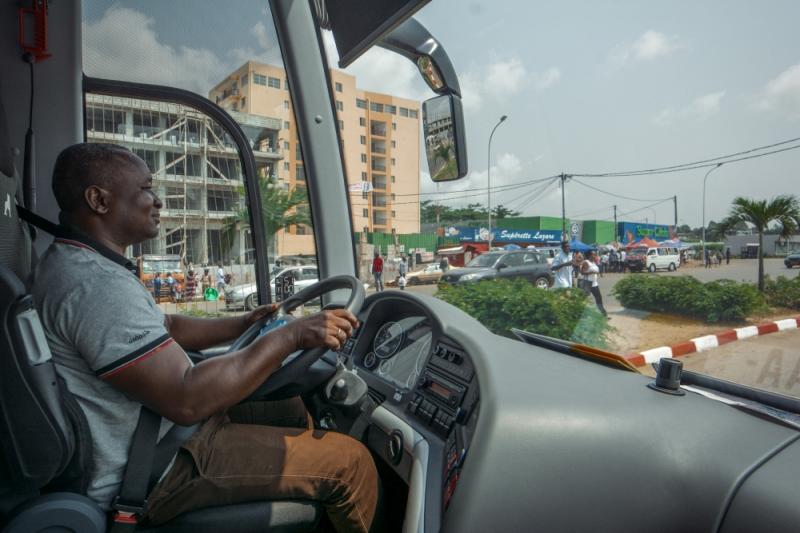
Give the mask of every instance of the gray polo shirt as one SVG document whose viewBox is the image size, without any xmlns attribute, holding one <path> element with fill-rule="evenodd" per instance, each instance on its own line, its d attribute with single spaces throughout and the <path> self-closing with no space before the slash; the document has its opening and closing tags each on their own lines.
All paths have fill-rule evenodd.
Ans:
<svg viewBox="0 0 800 533">
<path fill-rule="evenodd" d="M 126 259 L 79 233 L 66 231 L 65 235 L 76 238 L 57 238 L 37 264 L 33 276 L 32 293 L 53 357 L 57 374 L 61 376 L 85 413 L 92 434 L 93 458 L 88 496 L 107 510 L 119 491 L 141 405 L 110 385 L 106 380 L 122 370 L 153 356 L 173 342 L 164 325 L 164 316 L 149 293 L 131 270 L 132 266 Z M 173 425 L 163 418 L 159 438 Z"/>
</svg>

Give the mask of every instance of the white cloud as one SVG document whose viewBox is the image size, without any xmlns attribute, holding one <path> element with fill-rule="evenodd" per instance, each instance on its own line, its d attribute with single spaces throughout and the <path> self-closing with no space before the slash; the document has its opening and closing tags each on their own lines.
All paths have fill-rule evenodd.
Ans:
<svg viewBox="0 0 800 533">
<path fill-rule="evenodd" d="M 677 108 L 671 107 L 663 109 L 654 117 L 653 122 L 659 126 L 668 126 L 677 121 L 687 119 L 701 122 L 720 112 L 722 101 L 727 91 L 719 91 L 697 97 L 687 105 L 681 108 Z"/>
<path fill-rule="evenodd" d="M 141 12 L 128 8 L 111 6 L 97 22 L 83 25 L 83 47 L 84 69 L 90 76 L 166 85 L 186 89 L 204 95 L 225 76 L 248 60 L 252 60 L 281 65 L 280 53 L 277 43 L 263 22 L 259 21 L 249 31 L 256 40 L 260 49 L 238 48 L 228 51 L 223 59 L 206 48 L 194 48 L 186 46 L 173 47 L 161 42 L 154 30 L 154 20 Z"/>
<path fill-rule="evenodd" d="M 495 98 L 501 98 L 518 93 L 528 81 L 528 73 L 521 61 L 517 58 L 512 58 L 505 61 L 499 61 L 489 65 L 486 69 L 486 73 L 483 86 L 484 91 Z"/>
<path fill-rule="evenodd" d="M 372 47 L 343 71 L 356 77 L 358 88 L 370 91 L 386 93 L 397 96 L 421 101 L 435 96 L 433 92 L 427 87 L 415 65 L 405 57 L 381 48 Z M 338 55 L 331 31 L 323 31 L 323 39 L 329 64 L 332 68 L 338 68 Z"/>
<path fill-rule="evenodd" d="M 268 49 L 274 43 L 270 43 L 270 41 L 266 26 L 262 21 L 258 21 L 251 29 L 251 34 L 256 37 L 258 43 L 260 47 L 264 49 Z"/>
<path fill-rule="evenodd" d="M 153 29 L 154 20 L 133 9 L 114 6 L 106 11 L 102 18 L 93 23 L 83 25 L 83 54 L 85 71 L 91 76 L 168 85 L 188 89 L 205 95 L 214 84 L 220 81 L 230 68 L 226 65 L 210 50 L 183 46 L 175 48 L 160 42 Z"/>
<path fill-rule="evenodd" d="M 623 45 L 618 46 L 610 53 L 609 62 L 614 66 L 619 67 L 629 63 L 643 61 L 650 61 L 668 55 L 684 46 L 680 41 L 678 36 L 669 36 L 657 31 L 651 30 L 647 30 L 633 42 Z"/>
<path fill-rule="evenodd" d="M 560 81 L 561 77 L 561 73 L 559 69 L 554 67 L 552 67 L 540 74 L 534 74 L 534 85 L 537 89 L 542 90 L 550 87 Z"/>
<path fill-rule="evenodd" d="M 787 68 L 776 77 L 768 82 L 762 92 L 761 100 L 757 103 L 757 107 L 762 110 L 782 112 L 789 118 L 793 120 L 800 120 L 800 63 Z"/>
<path fill-rule="evenodd" d="M 500 101 L 519 93 L 531 86 L 538 91 L 546 90 L 560 81 L 561 73 L 557 67 L 551 67 L 542 72 L 529 72 L 523 63 L 519 58 L 513 57 L 481 66 L 474 66 L 459 76 L 464 106 L 469 110 L 474 111 L 479 109 L 486 100 Z"/>
</svg>

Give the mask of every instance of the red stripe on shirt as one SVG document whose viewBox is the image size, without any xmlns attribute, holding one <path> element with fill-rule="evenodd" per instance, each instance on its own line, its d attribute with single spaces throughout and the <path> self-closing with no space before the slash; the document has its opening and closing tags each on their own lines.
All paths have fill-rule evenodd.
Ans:
<svg viewBox="0 0 800 533">
<path fill-rule="evenodd" d="M 102 379 L 108 379 L 112 377 L 123 370 L 149 358 L 162 350 L 174 342 L 175 342 L 173 338 L 169 338 L 151 350 L 130 361 L 119 367 L 109 371 L 99 377 Z"/>
</svg>

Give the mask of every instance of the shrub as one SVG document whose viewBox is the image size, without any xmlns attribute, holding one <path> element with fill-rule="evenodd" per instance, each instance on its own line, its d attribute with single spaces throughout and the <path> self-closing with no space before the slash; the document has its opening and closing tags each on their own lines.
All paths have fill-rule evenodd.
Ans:
<svg viewBox="0 0 800 533">
<path fill-rule="evenodd" d="M 765 288 L 764 293 L 769 304 L 773 306 L 800 310 L 800 277 L 787 278 L 780 275 L 777 279 L 773 280 L 767 276 L 765 280 Z"/>
<path fill-rule="evenodd" d="M 559 290 L 543 290 L 524 280 L 494 280 L 460 285 L 441 285 L 437 297 L 465 311 L 493 332 L 505 336 L 512 337 L 511 328 L 516 328 L 531 332 L 600 347 L 606 346 L 606 335 L 610 329 L 606 318 L 597 311 L 593 303 L 588 305 L 586 292 L 577 289 Z"/>
<path fill-rule="evenodd" d="M 766 306 L 764 296 L 750 283 L 740 283 L 730 280 L 720 280 L 704 283 L 690 276 L 660 276 L 652 274 L 623 277 L 615 286 L 612 292 L 622 305 L 629 308 L 657 312 L 671 313 L 699 319 L 712 323 L 723 321 L 742 321 L 754 312 L 763 310 Z"/>
</svg>

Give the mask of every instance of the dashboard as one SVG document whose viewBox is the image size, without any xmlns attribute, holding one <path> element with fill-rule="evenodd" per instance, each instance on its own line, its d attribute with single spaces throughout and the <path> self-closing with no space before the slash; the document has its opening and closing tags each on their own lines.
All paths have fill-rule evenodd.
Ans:
<svg viewBox="0 0 800 533">
<path fill-rule="evenodd" d="M 407 424 L 424 439 L 430 450 L 427 495 L 437 495 L 436 507 L 443 514 L 455 491 L 461 468 L 465 461 L 478 415 L 479 391 L 472 360 L 456 339 L 444 335 L 441 326 L 427 308 L 403 296 L 383 293 L 368 298 L 359 317 L 361 325 L 343 347 L 341 355 L 348 358 L 369 387 L 370 393 L 379 404 Z M 367 443 L 404 479 L 409 480 L 413 461 L 409 453 L 403 453 L 402 442 L 391 442 L 398 437 L 396 432 L 371 432 Z M 428 519 L 438 514 L 425 513 Z"/>
</svg>

